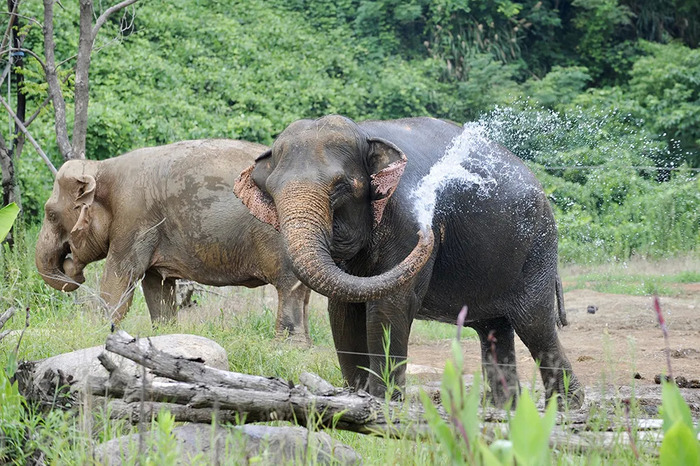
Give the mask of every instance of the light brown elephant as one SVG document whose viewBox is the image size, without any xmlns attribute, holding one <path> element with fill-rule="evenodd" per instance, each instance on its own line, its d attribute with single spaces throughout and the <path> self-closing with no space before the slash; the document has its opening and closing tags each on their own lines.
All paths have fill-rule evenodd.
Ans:
<svg viewBox="0 0 700 466">
<path fill-rule="evenodd" d="M 135 285 L 140 280 L 153 323 L 176 318 L 175 293 L 176 279 L 187 279 L 213 286 L 241 285 L 254 288 L 269 283 L 277 287 L 279 302 L 276 329 L 278 335 L 288 334 L 295 340 L 310 343 L 307 310 L 310 290 L 298 281 L 284 252 L 283 239 L 273 227 L 256 219 L 232 192 L 237 174 L 252 163 L 255 157 L 268 148 L 261 145 L 237 140 L 196 140 L 136 150 L 104 161 L 76 160 L 66 162 L 58 172 L 51 197 L 45 204 L 45 217 L 36 247 L 35 264 L 46 283 L 58 290 L 73 291 L 84 281 L 83 270 L 87 264 L 106 258 L 100 292 L 115 325 L 121 321 L 130 307 Z"/>
</svg>

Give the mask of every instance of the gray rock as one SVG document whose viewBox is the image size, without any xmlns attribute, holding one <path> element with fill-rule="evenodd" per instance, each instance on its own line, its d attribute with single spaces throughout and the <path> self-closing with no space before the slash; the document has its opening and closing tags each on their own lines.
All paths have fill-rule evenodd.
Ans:
<svg viewBox="0 0 700 466">
<path fill-rule="evenodd" d="M 174 428 L 172 432 L 173 440 L 164 440 L 161 433 L 154 431 L 146 432 L 142 440 L 144 446 L 143 455 L 148 455 L 156 461 L 166 455 L 177 458 L 177 463 L 182 465 L 201 464 L 237 465 L 254 463 L 261 464 L 329 464 L 352 465 L 363 463 L 358 454 L 348 446 L 332 439 L 328 434 L 321 432 L 310 432 L 304 427 L 276 427 L 264 425 L 248 425 L 229 427 L 220 427 L 214 432 L 210 424 L 189 424 L 184 426 Z M 139 434 L 132 434 L 114 439 L 97 446 L 95 450 L 95 459 L 101 464 L 112 465 L 135 464 L 139 449 Z"/>
<path fill-rule="evenodd" d="M 51 394 L 62 386 L 70 385 L 72 391 L 80 391 L 89 377 L 108 377 L 108 374 L 97 358 L 104 350 L 104 346 L 97 346 L 58 355 L 38 362 L 34 365 L 28 385 L 23 392 L 35 399 L 43 399 L 47 394 Z M 149 339 L 156 348 L 172 355 L 202 360 L 206 365 L 223 370 L 228 370 L 227 352 L 217 343 L 204 337 L 185 334 L 170 334 L 140 339 L 139 344 L 146 346 Z M 143 368 L 132 361 L 112 353 L 108 353 L 110 359 L 127 374 L 141 374 Z"/>
</svg>

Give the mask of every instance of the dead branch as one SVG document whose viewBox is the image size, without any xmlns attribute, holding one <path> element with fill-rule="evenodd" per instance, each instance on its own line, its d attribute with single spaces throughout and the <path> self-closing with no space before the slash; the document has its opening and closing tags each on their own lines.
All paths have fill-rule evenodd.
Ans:
<svg viewBox="0 0 700 466">
<path fill-rule="evenodd" d="M 1 315 L 0 316 L 0 330 L 4 326 L 7 321 L 16 313 L 17 309 L 15 307 L 11 307 Z M 0 332 L 0 340 L 1 340 L 11 332 L 7 330 L 5 331 Z"/>
<path fill-rule="evenodd" d="M 120 330 L 107 339 L 106 349 L 148 367 L 153 374 L 171 379 L 147 380 L 143 377 L 131 377 L 121 373 L 117 366 L 104 356 L 103 364 L 110 374 L 109 378 L 93 380 L 88 390 L 95 396 L 119 397 L 119 400 L 102 400 L 112 418 L 128 419 L 133 423 L 148 421 L 162 409 L 170 410 L 177 421 L 188 422 L 261 422 L 280 420 L 318 428 L 332 428 L 368 434 L 415 439 L 429 435 L 430 427 L 424 420 L 423 406 L 409 403 L 384 402 L 363 391 L 336 388 L 315 374 L 304 373 L 300 377 L 300 385 L 294 386 L 280 379 L 233 373 L 207 367 L 201 361 L 172 356 L 155 348 L 149 340 L 137 340 Z M 553 447 L 565 447 L 585 452 L 618 441 L 628 441 L 625 437 L 614 431 L 587 432 L 588 413 L 579 413 L 559 414 L 558 425 L 552 434 L 551 443 Z M 507 421 L 513 414 L 500 409 L 486 408 L 482 411 L 482 431 L 488 441 L 507 435 Z M 659 440 L 658 425 L 644 427 L 640 424 L 638 437 L 651 445 Z M 441 415 L 447 420 L 447 415 L 439 408 Z"/>
<path fill-rule="evenodd" d="M 147 423 L 162 409 L 168 410 L 178 422 L 210 423 L 214 421 L 237 423 L 284 421 L 312 428 L 331 428 L 367 434 L 410 439 L 426 438 L 431 432 L 431 426 L 425 421 L 423 406 L 415 402 L 386 402 L 364 392 L 334 387 L 315 374 L 302 374 L 296 386 L 281 379 L 226 372 L 205 366 L 202 361 L 173 356 L 156 349 L 148 339 L 137 340 L 122 331 L 107 338 L 106 351 L 99 358 L 109 375 L 78 381 L 58 370 L 31 376 L 24 374 L 23 388 L 31 384 L 35 396 L 30 400 L 49 407 L 75 407 L 81 391 L 90 398 L 86 400 L 91 406 L 102 406 L 108 416 L 114 419 L 128 419 L 132 424 Z M 584 453 L 629 441 L 629 436 L 621 424 L 612 421 L 605 431 L 591 429 L 589 413 L 583 410 L 575 413 L 559 413 L 557 423 L 550 438 L 550 446 Z M 488 442 L 508 436 L 508 422 L 513 414 L 497 408 L 483 408 L 480 415 L 482 436 Z M 657 450 L 662 437 L 660 419 L 638 419 L 636 425 L 635 438 L 639 446 L 651 453 Z M 139 376 L 123 370 L 109 358 L 109 353 L 115 353 L 141 364 L 144 370 Z M 438 412 L 449 424 L 449 418 L 439 405 Z"/>
<path fill-rule="evenodd" d="M 92 30 L 93 41 L 95 37 L 96 39 L 97 34 L 102 26 L 106 21 L 112 14 L 125 8 L 137 2 L 139 0 L 125 0 L 120 3 L 109 8 L 102 13 L 97 20 Z"/>
<path fill-rule="evenodd" d="M 140 378 L 132 378 L 124 388 L 123 379 L 118 373 L 105 380 L 94 380 L 90 385 L 91 394 L 124 397 L 125 406 L 132 404 L 127 410 L 131 419 L 145 395 L 145 401 L 174 403 L 188 407 L 174 414 L 177 420 L 192 420 L 182 417 L 194 413 L 199 420 L 203 415 L 202 411 L 191 411 L 207 408 L 211 419 L 213 409 L 232 413 L 224 415 L 243 417 L 249 422 L 283 420 L 305 425 L 310 421 L 322 426 L 370 434 L 380 433 L 395 436 L 419 437 L 426 433 L 427 425 L 411 421 L 411 425 L 404 424 L 406 419 L 422 419 L 422 408 L 398 403 L 385 403 L 363 391 L 355 392 L 335 388 L 318 377 L 303 377 L 302 380 L 311 380 L 310 388 L 304 385 L 294 386 L 278 378 L 255 376 L 223 371 L 205 366 L 203 362 L 173 356 L 158 350 L 148 341 L 134 339 L 123 331 L 108 336 L 106 349 L 148 367 L 156 375 L 169 378 L 173 381 L 145 381 Z M 105 368 L 115 374 L 114 366 L 108 363 Z M 314 394 L 321 391 L 326 394 Z M 122 409 L 114 412 L 126 412 Z"/>
<path fill-rule="evenodd" d="M 148 368 L 156 375 L 169 378 L 177 381 L 225 386 L 229 388 L 265 391 L 276 391 L 289 389 L 289 384 L 281 379 L 276 378 L 250 375 L 224 371 L 206 366 L 201 360 L 192 360 L 170 355 L 155 348 L 149 339 L 136 340 L 121 329 L 107 338 L 106 345 L 107 350 L 136 362 Z"/>
<path fill-rule="evenodd" d="M 34 147 L 37 152 L 48 167 L 54 176 L 57 174 L 57 170 L 50 160 L 22 122 L 9 105 L 5 99 L 0 96 L 0 102 L 5 108 L 8 113 L 12 116 L 21 132 L 23 133 Z"/>
<path fill-rule="evenodd" d="M 19 5 L 19 0 L 12 1 L 12 10 L 8 13 L 10 17 L 8 23 L 7 27 L 3 36 L 2 42 L 0 44 L 0 49 L 4 49 L 9 40 L 11 36 L 11 30 L 15 23 L 15 19 L 17 14 L 17 9 Z"/>
</svg>

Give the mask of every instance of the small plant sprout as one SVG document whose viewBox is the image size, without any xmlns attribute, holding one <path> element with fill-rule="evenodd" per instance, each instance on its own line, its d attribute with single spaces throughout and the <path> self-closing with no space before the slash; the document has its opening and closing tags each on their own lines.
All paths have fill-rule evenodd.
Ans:
<svg viewBox="0 0 700 466">
<path fill-rule="evenodd" d="M 404 356 L 401 361 L 397 361 L 397 357 L 391 354 L 390 350 L 391 334 L 391 330 L 390 326 L 383 326 L 383 338 L 382 343 L 383 347 L 384 363 L 380 374 L 369 368 L 365 367 L 361 368 L 370 374 L 380 379 L 386 388 L 386 392 L 387 400 L 401 398 L 403 394 L 401 388 L 396 382 L 393 375 L 396 370 L 403 365 L 407 364 L 407 360 Z"/>
<path fill-rule="evenodd" d="M 441 396 L 442 404 L 449 417 L 449 423 L 443 419 L 427 394 L 422 389 L 420 395 L 425 411 L 425 416 L 437 443 L 445 449 L 453 464 L 475 464 L 480 448 L 479 443 L 479 433 L 480 379 L 476 374 L 471 389 L 467 393 L 462 375 L 463 369 L 463 360 L 459 340 L 462 328 L 466 319 L 468 307 L 464 306 L 458 316 L 456 337 L 452 342 L 452 357 L 446 361 L 441 387 Z"/>
<path fill-rule="evenodd" d="M 568 396 L 570 392 L 570 384 L 571 380 L 570 373 L 565 371 L 563 372 L 563 376 L 564 396 L 559 395 L 560 400 L 563 404 L 565 411 L 568 412 L 569 410 Z"/>
<path fill-rule="evenodd" d="M 654 309 L 657 315 L 658 321 L 664 337 L 666 358 L 667 362 L 668 374 L 669 379 L 673 379 L 671 363 L 670 356 L 670 348 L 667 328 L 659 300 L 658 295 L 654 295 L 653 300 Z"/>
</svg>

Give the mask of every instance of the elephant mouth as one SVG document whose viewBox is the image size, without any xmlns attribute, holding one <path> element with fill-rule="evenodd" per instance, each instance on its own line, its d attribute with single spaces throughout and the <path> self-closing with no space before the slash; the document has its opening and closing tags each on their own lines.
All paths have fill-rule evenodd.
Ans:
<svg viewBox="0 0 700 466">
<path fill-rule="evenodd" d="M 65 291 L 73 291 L 81 284 L 85 282 L 85 278 L 82 272 L 83 268 L 75 259 L 70 244 L 66 241 L 61 250 L 59 256 L 58 267 L 59 273 L 63 276 L 66 283 L 62 288 Z"/>
</svg>

